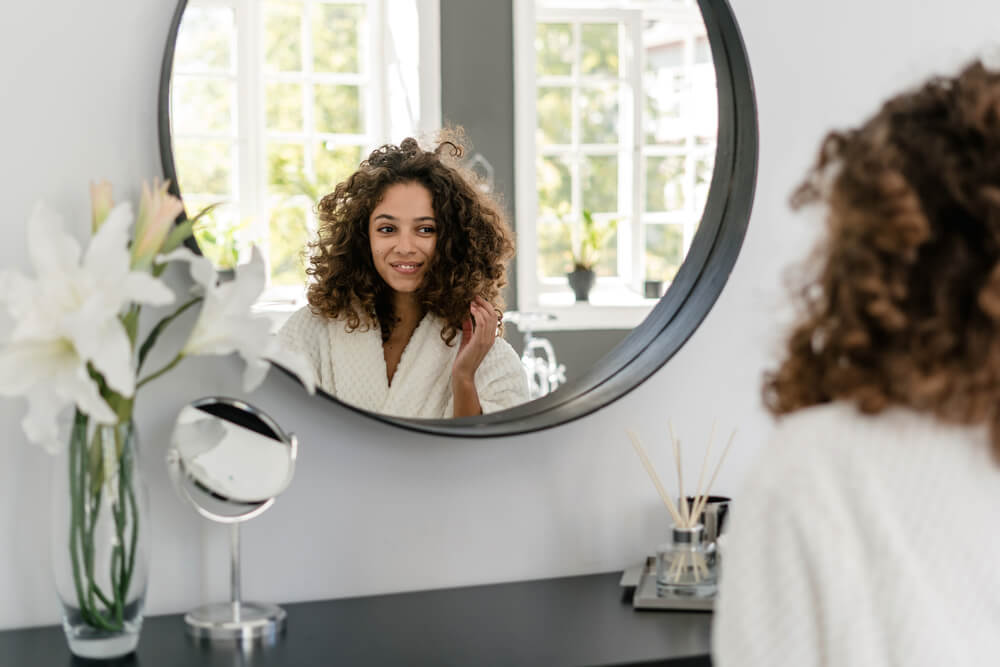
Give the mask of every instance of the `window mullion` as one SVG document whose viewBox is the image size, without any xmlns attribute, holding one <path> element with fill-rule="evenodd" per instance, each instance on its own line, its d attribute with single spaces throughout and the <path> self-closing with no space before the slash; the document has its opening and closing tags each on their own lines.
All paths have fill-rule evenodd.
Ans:
<svg viewBox="0 0 1000 667">
<path fill-rule="evenodd" d="M 571 71 L 571 137 L 570 168 L 571 186 L 570 219 L 574 244 L 581 234 L 582 194 L 583 155 L 581 149 L 580 94 L 582 45 L 581 40 L 581 25 L 577 20 L 571 24 L 573 37 L 573 61 Z"/>
<path fill-rule="evenodd" d="M 260 102 L 262 93 L 258 81 L 259 65 L 257 55 L 260 15 L 258 3 L 247 0 L 239 0 L 235 6 L 237 34 L 237 115 L 236 121 L 237 135 L 236 156 L 239 185 L 236 214 L 239 220 L 250 220 L 252 226 L 250 233 L 253 238 L 263 238 L 258 212 L 261 208 L 262 189 L 257 179 L 260 156 L 259 140 L 261 123 Z"/>
<path fill-rule="evenodd" d="M 628 64 L 627 78 L 629 82 L 631 119 L 629 133 L 626 139 L 629 150 L 627 156 L 631 179 L 629 191 L 631 212 L 629 229 L 631 233 L 628 239 L 628 256 L 625 265 L 628 272 L 623 275 L 627 282 L 636 292 L 641 293 L 641 284 L 645 274 L 645 254 L 643 250 L 644 237 L 642 223 L 644 176 L 642 157 L 644 92 L 642 83 L 643 69 L 643 53 L 640 12 L 631 12 L 623 27 L 625 48 L 629 49 L 622 60 Z"/>
<path fill-rule="evenodd" d="M 385 143 L 401 141 L 402 137 L 389 137 L 388 98 L 387 65 L 384 58 L 386 41 L 392 37 L 386 17 L 386 0 L 374 0 L 366 5 L 365 15 L 368 26 L 362 33 L 366 48 L 361 49 L 363 56 L 361 67 L 361 90 L 359 90 L 360 99 L 364 100 L 365 140 L 361 151 L 366 153 Z M 378 30 L 379 39 L 371 39 Z M 374 100 L 383 100 L 383 104 L 376 104 Z"/>
<path fill-rule="evenodd" d="M 314 0 L 304 0 L 301 27 L 301 32 L 304 81 L 303 87 L 304 101 L 303 114 L 305 142 L 303 156 L 303 169 L 308 179 L 314 180 L 316 176 L 314 160 L 315 144 L 315 98 L 313 70 L 314 62 L 312 36 L 312 25 L 314 14 Z"/>
<path fill-rule="evenodd" d="M 514 91 L 515 165 L 515 223 L 518 234 L 516 270 L 517 306 L 521 311 L 537 308 L 540 283 L 538 243 L 538 149 L 536 145 L 538 82 L 535 60 L 535 39 L 538 21 L 533 0 L 513 0 L 514 18 Z"/>
<path fill-rule="evenodd" d="M 695 133 L 695 124 L 691 122 L 686 122 L 684 182 L 683 186 L 685 195 L 685 219 L 682 240 L 683 247 L 682 256 L 686 256 L 693 239 L 695 219 L 695 159 L 694 155 L 696 138 Z M 685 38 L 684 57 L 684 69 L 687 88 L 682 109 L 682 118 L 688 119 L 693 107 L 694 77 L 695 41 L 694 36 L 689 35 Z"/>
</svg>

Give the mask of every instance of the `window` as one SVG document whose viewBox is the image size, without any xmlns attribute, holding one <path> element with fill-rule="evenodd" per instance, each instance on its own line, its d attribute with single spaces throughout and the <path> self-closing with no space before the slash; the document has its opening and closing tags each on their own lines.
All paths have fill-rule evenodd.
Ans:
<svg viewBox="0 0 1000 667">
<path fill-rule="evenodd" d="M 304 286 L 303 247 L 315 228 L 314 204 L 356 168 L 361 158 L 376 146 L 436 127 L 440 122 L 437 0 L 193 0 L 186 9 L 178 35 L 171 86 L 171 123 L 176 172 L 189 215 L 215 203 L 199 225 L 195 236 L 203 252 L 219 267 L 228 268 L 247 258 L 251 244 L 260 244 L 268 261 L 269 299 L 300 299 Z"/>
<path fill-rule="evenodd" d="M 532 37 L 518 39 L 517 97 L 518 169 L 519 306 L 522 310 L 574 304 L 565 278 L 586 212 L 607 232 L 595 266 L 599 284 L 590 304 L 637 310 L 618 318 L 618 326 L 629 327 L 641 320 L 655 302 L 644 299 L 646 281 L 657 281 L 664 291 L 678 270 L 694 236 L 706 199 L 714 163 L 717 120 L 714 68 L 701 15 L 694 3 L 622 2 L 610 9 L 584 3 L 520 3 L 516 30 L 528 31 Z"/>
</svg>

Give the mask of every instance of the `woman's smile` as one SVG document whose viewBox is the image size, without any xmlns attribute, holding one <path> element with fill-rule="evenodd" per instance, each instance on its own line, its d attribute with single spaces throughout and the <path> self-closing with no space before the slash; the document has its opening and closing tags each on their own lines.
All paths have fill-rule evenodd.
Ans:
<svg viewBox="0 0 1000 667">
<path fill-rule="evenodd" d="M 416 273 L 423 265 L 421 261 L 420 263 L 390 263 L 390 266 L 400 273 L 408 275 Z"/>
</svg>

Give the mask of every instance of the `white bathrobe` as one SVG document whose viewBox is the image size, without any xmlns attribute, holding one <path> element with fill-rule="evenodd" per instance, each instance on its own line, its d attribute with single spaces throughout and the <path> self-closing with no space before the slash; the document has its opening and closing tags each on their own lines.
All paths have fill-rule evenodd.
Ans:
<svg viewBox="0 0 1000 667">
<path fill-rule="evenodd" d="M 422 319 L 403 352 L 391 383 L 388 382 L 381 335 L 378 329 L 346 331 L 345 321 L 325 318 L 312 313 L 307 306 L 295 312 L 280 330 L 279 336 L 284 346 L 303 355 L 314 370 L 318 386 L 346 403 L 371 411 L 394 416 L 421 418 L 450 418 L 454 414 L 451 373 L 458 351 L 461 332 L 449 347 L 440 336 L 444 323 L 439 317 L 429 314 Z M 529 399 L 526 373 L 515 351 L 504 339 L 498 337 L 473 376 L 483 414 L 513 407 Z"/>
</svg>

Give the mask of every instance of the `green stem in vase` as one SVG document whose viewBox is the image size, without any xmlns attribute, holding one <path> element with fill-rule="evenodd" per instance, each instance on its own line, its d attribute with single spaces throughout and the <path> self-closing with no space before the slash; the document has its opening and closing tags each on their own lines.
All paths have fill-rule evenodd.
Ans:
<svg viewBox="0 0 1000 667">
<path fill-rule="evenodd" d="M 81 621 L 95 629 L 110 632 L 120 632 L 125 628 L 126 606 L 131 582 L 135 572 L 139 532 L 139 510 L 134 483 L 134 425 L 131 419 L 131 400 L 115 403 L 122 421 L 114 425 L 98 425 L 88 442 L 89 417 L 78 411 L 75 415 L 69 445 L 69 485 L 70 517 L 68 534 L 73 583 Z M 97 541 L 102 535 L 111 539 L 108 552 Z M 99 581 L 106 572 L 109 577 L 110 588 Z"/>
<path fill-rule="evenodd" d="M 70 523 L 69 545 L 74 583 L 81 615 L 88 624 L 94 624 L 85 600 L 81 576 L 79 558 L 76 548 L 77 536 L 82 528 L 82 522 L 81 481 L 78 474 L 78 466 L 82 458 L 80 433 L 85 433 L 86 425 L 86 417 L 77 411 L 74 417 L 73 431 L 71 436 L 69 450 L 69 481 L 71 510 Z"/>
<path fill-rule="evenodd" d="M 113 602 L 113 607 L 107 610 L 114 615 L 115 623 L 119 626 L 123 624 L 123 603 L 118 586 L 114 583 L 118 577 L 118 572 L 120 568 L 120 564 L 123 559 L 121 546 L 114 546 L 110 562 L 110 570 L 109 574 L 115 594 L 115 598 Z"/>
<path fill-rule="evenodd" d="M 120 631 L 123 627 L 123 616 L 124 606 L 118 591 L 119 583 L 114 571 L 116 562 L 124 560 L 121 543 L 112 549 L 118 550 L 117 559 L 113 550 L 111 557 L 111 595 L 107 594 L 97 582 L 95 574 L 95 533 L 98 527 L 105 483 L 110 481 L 105 473 L 104 447 L 105 427 L 100 425 L 96 430 L 92 442 L 86 443 L 86 419 L 84 419 L 81 430 L 74 432 L 71 445 L 77 449 L 77 476 L 70 486 L 75 492 L 73 499 L 73 516 L 77 526 L 76 533 L 79 539 L 73 542 L 71 557 L 76 565 L 82 557 L 85 591 L 80 592 L 82 597 L 81 614 L 86 622 L 93 627 L 108 631 Z M 116 508 L 112 502 L 112 519 L 118 524 Z M 99 602 L 104 608 L 103 613 L 99 607 Z M 113 471 L 107 471 L 111 475 L 118 474 Z"/>
<path fill-rule="evenodd" d="M 124 550 L 127 521 L 126 488 L 131 485 L 130 476 L 131 457 L 129 456 L 128 437 L 130 430 L 130 424 L 126 422 L 115 427 L 115 441 L 118 460 L 118 497 L 113 507 L 115 522 L 117 542 L 115 549 L 115 554 L 118 558 L 117 563 L 118 567 L 112 570 L 112 582 L 118 608 L 122 609 L 127 593 L 126 571 L 127 567 Z M 126 431 L 124 441 L 122 435 L 122 430 Z"/>
<path fill-rule="evenodd" d="M 133 519 L 127 568 L 125 578 L 125 590 L 128 590 L 134 570 L 138 536 L 139 526 L 139 518 L 138 505 L 135 496 L 134 490 L 130 482 L 127 488 L 129 505 Z"/>
<path fill-rule="evenodd" d="M 100 486 L 95 488 L 95 472 L 100 469 L 99 461 L 95 463 L 93 455 L 94 449 L 92 445 L 89 450 L 91 455 L 81 468 L 81 476 L 80 481 L 83 491 L 81 501 L 83 522 L 81 531 L 80 550 L 82 555 L 87 588 L 87 603 L 88 609 L 98 626 L 103 625 L 103 619 L 97 608 L 95 596 L 107 600 L 102 591 L 97 588 L 94 577 L 94 555 L 93 534 L 97 519 L 101 498 Z"/>
<path fill-rule="evenodd" d="M 91 534 L 89 547 L 90 555 L 90 560 L 87 573 L 88 583 L 92 592 L 108 609 L 112 609 L 114 605 L 113 596 L 109 597 L 97 583 L 94 573 L 93 542 L 93 537 Z"/>
</svg>

